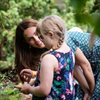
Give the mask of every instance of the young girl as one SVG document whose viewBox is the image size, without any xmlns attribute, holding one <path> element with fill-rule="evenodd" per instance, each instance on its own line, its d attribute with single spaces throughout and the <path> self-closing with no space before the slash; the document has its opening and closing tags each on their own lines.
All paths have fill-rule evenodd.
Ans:
<svg viewBox="0 0 100 100">
<path fill-rule="evenodd" d="M 28 83 L 24 83 L 22 87 L 21 86 L 21 91 L 23 91 L 25 93 L 32 93 L 33 95 L 33 100 L 39 100 L 37 99 L 44 100 L 72 100 L 76 99 L 74 97 L 75 92 L 74 90 L 73 77 L 74 61 L 74 55 L 70 48 L 68 47 L 64 41 L 64 34 L 66 29 L 65 28 L 63 20 L 59 17 L 55 15 L 50 15 L 52 16 L 48 16 L 41 21 L 38 25 L 37 27 L 37 31 L 38 35 L 45 45 L 45 46 L 49 51 L 44 53 L 41 57 L 41 61 L 39 69 L 36 80 L 35 85 L 34 87 L 29 85 Z"/>
</svg>

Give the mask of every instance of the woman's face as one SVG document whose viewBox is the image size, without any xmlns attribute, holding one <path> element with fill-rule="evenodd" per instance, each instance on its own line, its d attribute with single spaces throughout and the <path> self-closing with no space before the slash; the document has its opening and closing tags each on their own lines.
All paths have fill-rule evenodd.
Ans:
<svg viewBox="0 0 100 100">
<path fill-rule="evenodd" d="M 31 27 L 27 28 L 24 32 L 24 35 L 25 39 L 29 45 L 30 45 L 37 48 L 44 48 L 45 47 L 44 43 L 40 40 L 36 34 L 36 27 Z"/>
<path fill-rule="evenodd" d="M 38 36 L 40 40 L 43 40 L 41 41 L 45 44 L 45 48 L 50 49 L 51 49 L 54 44 L 54 39 L 53 41 L 52 34 L 51 33 L 43 34 L 44 33 L 39 33 Z"/>
</svg>

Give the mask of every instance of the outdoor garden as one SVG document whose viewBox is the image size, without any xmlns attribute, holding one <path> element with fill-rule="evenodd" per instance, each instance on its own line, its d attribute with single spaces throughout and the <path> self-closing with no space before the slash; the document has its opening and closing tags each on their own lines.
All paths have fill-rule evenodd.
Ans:
<svg viewBox="0 0 100 100">
<path fill-rule="evenodd" d="M 79 27 L 84 31 L 93 33 L 92 36 L 95 34 L 99 36 L 100 36 L 100 0 L 0 0 L 0 100 L 28 100 L 30 99 L 26 99 L 21 93 L 15 86 L 21 83 L 17 74 L 15 67 L 15 33 L 16 27 L 20 21 L 21 21 L 26 18 L 33 18 L 37 20 L 38 20 L 44 17 L 45 16 L 53 14 L 57 15 L 63 18 L 66 23 L 67 30 L 73 27 Z"/>
</svg>

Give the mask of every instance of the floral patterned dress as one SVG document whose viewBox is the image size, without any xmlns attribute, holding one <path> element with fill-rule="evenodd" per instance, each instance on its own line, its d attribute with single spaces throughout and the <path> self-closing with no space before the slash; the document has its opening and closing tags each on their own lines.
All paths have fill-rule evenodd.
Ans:
<svg viewBox="0 0 100 100">
<path fill-rule="evenodd" d="M 74 59 L 73 53 L 70 49 L 70 52 L 64 53 L 63 53 L 56 51 L 52 51 L 49 53 L 53 55 L 57 58 L 59 65 L 58 63 L 59 70 L 55 71 L 54 73 L 54 77 L 52 85 L 50 94 L 46 97 L 44 97 L 40 98 L 33 95 L 33 100 L 75 100 L 75 96 L 74 98 L 75 94 L 74 86 L 73 75 L 73 71 L 75 62 Z M 38 74 L 35 84 L 35 86 L 38 86 L 40 82 L 39 79 L 39 71 Z"/>
</svg>

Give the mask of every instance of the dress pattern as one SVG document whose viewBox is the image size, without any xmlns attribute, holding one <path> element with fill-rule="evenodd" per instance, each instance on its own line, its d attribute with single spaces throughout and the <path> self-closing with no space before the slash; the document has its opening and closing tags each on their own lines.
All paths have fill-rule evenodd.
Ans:
<svg viewBox="0 0 100 100">
<path fill-rule="evenodd" d="M 46 97 L 39 99 L 34 99 L 34 95 L 33 97 L 33 100 L 75 100 L 75 96 L 74 98 L 75 94 L 74 83 L 73 79 L 74 81 L 73 76 L 73 71 L 75 62 L 74 59 L 73 53 L 70 49 L 70 52 L 64 53 L 60 52 L 53 50 L 55 51 L 52 51 L 49 53 L 53 55 L 57 58 L 58 62 L 59 67 L 58 65 L 59 70 L 55 71 L 54 74 L 53 84 L 52 85 L 50 95 L 49 93 L 48 97 Z M 39 83 L 39 72 L 38 74 L 35 85 L 37 85 L 35 86 L 39 85 L 40 81 Z"/>
<path fill-rule="evenodd" d="M 68 32 L 67 34 L 66 32 L 67 39 L 66 37 L 66 42 L 67 42 L 70 48 L 72 48 L 72 49 L 74 52 L 74 54 L 78 46 L 81 50 L 82 50 L 84 54 L 89 61 L 91 65 L 95 78 L 96 85 L 92 96 L 91 99 L 92 100 L 100 100 L 100 38 L 98 37 L 96 37 L 94 41 L 94 45 L 91 47 L 90 48 L 89 42 L 91 35 L 90 33 L 73 32 L 72 32 Z M 77 92 L 78 90 L 77 95 L 79 99 L 77 100 L 82 100 L 83 96 L 83 94 L 81 90 L 81 88 L 80 90 L 78 87 Z"/>
</svg>

